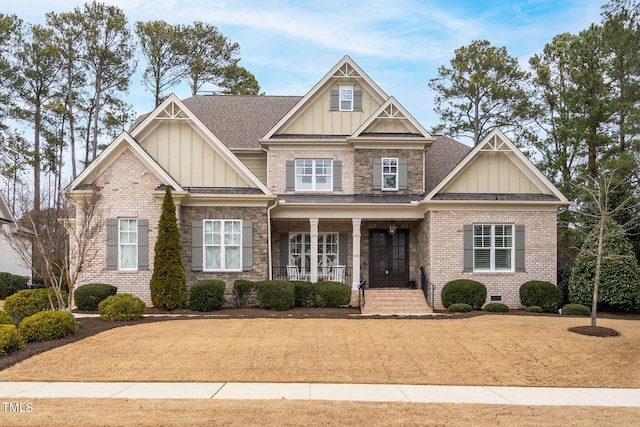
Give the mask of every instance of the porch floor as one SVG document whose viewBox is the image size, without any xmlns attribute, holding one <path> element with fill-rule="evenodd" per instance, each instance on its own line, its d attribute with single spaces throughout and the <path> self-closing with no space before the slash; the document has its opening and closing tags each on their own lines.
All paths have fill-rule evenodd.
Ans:
<svg viewBox="0 0 640 427">
<path fill-rule="evenodd" d="M 368 315 L 427 315 L 433 313 L 433 309 L 427 305 L 423 291 L 418 289 L 386 288 L 365 289 L 365 304 L 361 308 L 361 314 Z"/>
</svg>

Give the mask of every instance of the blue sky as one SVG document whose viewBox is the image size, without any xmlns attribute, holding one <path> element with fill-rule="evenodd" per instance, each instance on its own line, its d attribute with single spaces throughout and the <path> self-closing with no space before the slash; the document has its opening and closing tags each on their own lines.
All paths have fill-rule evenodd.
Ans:
<svg viewBox="0 0 640 427">
<path fill-rule="evenodd" d="M 606 0 L 524 0 L 512 1 L 466 0 L 433 1 L 429 0 L 306 1 L 244 0 L 104 0 L 103 3 L 116 5 L 124 11 L 132 25 L 136 21 L 164 20 L 173 24 L 189 24 L 199 20 L 216 25 L 223 34 L 240 45 L 241 64 L 255 75 L 266 95 L 304 95 L 346 54 L 350 55 L 386 93 L 393 96 L 419 121 L 429 130 L 439 120 L 433 110 L 433 96 L 426 83 L 436 76 L 438 66 L 448 65 L 455 49 L 477 39 L 486 39 L 496 46 L 503 46 L 525 66 L 531 55 L 539 52 L 554 36 L 563 32 L 576 33 L 600 21 L 600 7 Z M 28 23 L 43 23 L 46 11 L 67 12 L 85 1 L 67 0 L 1 0 L 0 13 L 15 14 Z M 153 109 L 153 95 L 143 89 L 140 70 L 135 76 L 127 100 L 139 113 Z M 187 87 L 176 87 L 172 90 L 180 97 L 190 96 Z"/>
</svg>

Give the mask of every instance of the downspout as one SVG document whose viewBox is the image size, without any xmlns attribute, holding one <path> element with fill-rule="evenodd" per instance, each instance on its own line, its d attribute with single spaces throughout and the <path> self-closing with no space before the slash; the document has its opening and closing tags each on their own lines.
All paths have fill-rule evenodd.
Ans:
<svg viewBox="0 0 640 427">
<path fill-rule="evenodd" d="M 278 200 L 277 198 L 272 206 L 268 207 L 267 211 L 268 241 L 268 262 L 269 280 L 273 280 L 272 259 L 272 244 L 271 221 L 271 210 L 278 206 Z"/>
</svg>

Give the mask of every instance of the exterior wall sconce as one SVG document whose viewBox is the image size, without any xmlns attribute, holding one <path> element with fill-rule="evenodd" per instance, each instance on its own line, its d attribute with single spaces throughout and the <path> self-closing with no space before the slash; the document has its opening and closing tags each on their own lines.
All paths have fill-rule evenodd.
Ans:
<svg viewBox="0 0 640 427">
<path fill-rule="evenodd" d="M 389 231 L 390 235 L 394 235 L 396 231 L 396 227 L 394 223 L 391 223 L 389 227 Z"/>
</svg>

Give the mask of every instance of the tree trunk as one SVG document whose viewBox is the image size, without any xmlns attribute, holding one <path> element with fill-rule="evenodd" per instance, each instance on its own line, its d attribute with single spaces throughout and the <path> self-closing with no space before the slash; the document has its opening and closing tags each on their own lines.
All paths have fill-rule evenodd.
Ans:
<svg viewBox="0 0 640 427">
<path fill-rule="evenodd" d="M 601 267 L 602 256 L 603 250 L 603 246 L 604 230 L 606 222 L 606 215 L 602 215 L 600 220 L 597 251 L 596 264 L 594 282 L 594 287 L 592 303 L 591 314 L 591 326 L 594 327 L 596 326 L 597 316 L 597 309 L 599 286 Z"/>
</svg>

